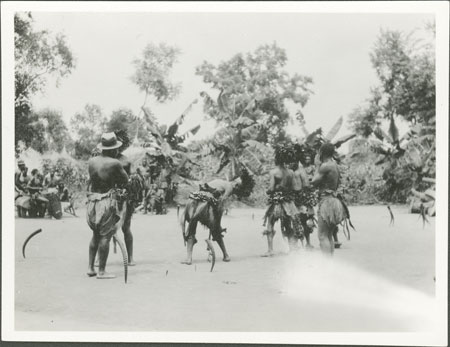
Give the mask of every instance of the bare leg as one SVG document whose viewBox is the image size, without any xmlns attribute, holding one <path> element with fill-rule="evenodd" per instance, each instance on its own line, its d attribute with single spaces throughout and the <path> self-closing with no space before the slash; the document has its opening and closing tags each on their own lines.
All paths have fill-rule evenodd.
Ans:
<svg viewBox="0 0 450 347">
<path fill-rule="evenodd" d="M 94 235 L 93 236 L 89 245 L 89 259 L 88 270 L 87 275 L 91 277 L 97 275 L 97 273 L 94 268 L 94 264 L 99 244 L 99 238 Z"/>
<path fill-rule="evenodd" d="M 194 244 L 196 243 L 195 237 L 197 225 L 197 221 L 195 220 L 191 220 L 188 224 L 188 238 L 186 243 L 187 249 L 187 256 L 186 260 L 182 262 L 182 264 L 191 265 L 192 263 L 192 257 Z"/>
<path fill-rule="evenodd" d="M 226 250 L 222 235 L 221 237 L 218 237 L 216 241 L 218 244 L 223 254 L 223 261 L 225 262 L 229 262 L 230 260 L 230 258 Z"/>
<path fill-rule="evenodd" d="M 133 259 L 133 236 L 131 232 L 131 220 L 134 208 L 133 209 L 132 203 L 127 203 L 127 209 L 125 215 L 124 221 L 122 226 L 122 230 L 124 234 L 124 238 L 127 251 L 128 255 L 128 265 L 131 266 L 135 266 L 136 264 Z"/>
<path fill-rule="evenodd" d="M 261 256 L 266 257 L 274 256 L 273 255 L 273 246 L 274 230 L 274 226 L 275 220 L 274 222 L 273 218 L 269 218 L 266 234 L 267 236 L 268 247 L 268 251 L 264 254 Z"/>
<path fill-rule="evenodd" d="M 289 218 L 287 218 L 283 221 L 284 227 L 286 231 L 286 235 L 288 239 L 289 247 L 289 251 L 293 251 L 298 250 L 298 239 L 294 232 L 292 225 L 295 222 Z"/>
<path fill-rule="evenodd" d="M 195 243 L 195 239 L 193 238 L 189 238 L 186 243 L 187 247 L 187 256 L 186 260 L 181 263 L 183 264 L 190 265 L 192 264 L 192 260 L 193 248 Z"/>
<path fill-rule="evenodd" d="M 341 244 L 338 239 L 338 228 L 339 227 L 335 226 L 332 234 L 333 236 L 334 244 L 335 248 L 340 248 Z"/>
<path fill-rule="evenodd" d="M 304 231 L 306 242 L 306 248 L 310 248 L 309 249 L 313 248 L 313 247 L 310 242 L 310 236 L 312 232 L 312 227 L 308 226 L 308 220 L 313 218 L 313 216 L 311 215 L 306 214 L 302 214 L 302 224 Z"/>
<path fill-rule="evenodd" d="M 333 228 L 328 226 L 319 215 L 318 222 L 318 234 L 321 251 L 326 254 L 331 256 L 334 252 L 333 230 Z"/>
<path fill-rule="evenodd" d="M 306 244 L 306 248 L 313 248 L 313 247 L 310 242 L 310 232 L 306 232 L 305 234 Z"/>
<path fill-rule="evenodd" d="M 115 278 L 115 274 L 110 274 L 105 271 L 106 264 L 109 253 L 110 242 L 112 235 L 111 236 L 105 237 L 101 237 L 99 243 L 98 251 L 99 257 L 99 271 L 97 277 L 99 279 L 108 279 Z"/>
</svg>

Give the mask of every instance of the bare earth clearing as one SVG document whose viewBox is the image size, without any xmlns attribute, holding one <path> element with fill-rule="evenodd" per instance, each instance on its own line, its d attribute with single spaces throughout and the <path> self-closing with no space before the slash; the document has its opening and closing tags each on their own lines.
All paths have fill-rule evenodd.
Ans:
<svg viewBox="0 0 450 347">
<path fill-rule="evenodd" d="M 223 220 L 223 225 L 228 228 L 225 241 L 231 257 L 231 263 L 222 262 L 219 247 L 215 244 L 217 259 L 214 271 L 210 274 L 205 241 L 208 232 L 201 226 L 197 234 L 198 242 L 194 249 L 194 264 L 190 266 L 180 264 L 186 255 L 175 209 L 163 216 L 135 214 L 132 221 L 137 266 L 129 268 L 128 284 L 124 283 L 120 249 L 116 255 L 111 247 L 107 270 L 118 275 L 113 281 L 86 277 L 88 250 L 91 233 L 85 220 L 84 210 L 78 210 L 79 218 L 65 215 L 62 220 L 38 219 L 15 219 L 15 330 L 76 331 L 298 331 L 416 331 L 430 328 L 428 310 L 432 310 L 435 286 L 435 235 L 434 218 L 423 229 L 417 215 L 408 214 L 405 207 L 392 208 L 396 218 L 394 227 L 389 227 L 389 213 L 385 206 L 351 207 L 352 220 L 357 230 L 348 242 L 340 232 L 342 244 L 331 260 L 323 258 L 318 248 L 317 231 L 312 235 L 313 251 L 302 250 L 286 256 L 287 243 L 281 236 L 278 223 L 274 247 L 279 254 L 271 258 L 260 257 L 266 250 L 266 241 L 262 234 L 262 209 L 233 209 Z M 40 227 L 44 231 L 32 239 L 27 246 L 27 259 L 22 258 L 21 247 L 26 237 Z"/>
</svg>

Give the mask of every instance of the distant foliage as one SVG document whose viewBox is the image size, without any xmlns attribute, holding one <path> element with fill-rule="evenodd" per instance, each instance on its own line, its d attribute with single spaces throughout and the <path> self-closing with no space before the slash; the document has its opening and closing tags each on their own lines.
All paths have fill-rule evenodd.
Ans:
<svg viewBox="0 0 450 347">
<path fill-rule="evenodd" d="M 62 117 L 62 112 L 46 108 L 45 108 L 33 114 L 36 118 L 34 125 L 34 130 L 42 135 L 42 138 L 34 139 L 31 143 L 31 147 L 42 153 L 49 151 L 61 152 L 64 147 L 71 147 L 72 141 L 66 125 Z"/>
<path fill-rule="evenodd" d="M 75 60 L 72 53 L 67 44 L 65 38 L 62 34 L 52 35 L 46 31 L 36 31 L 33 27 L 33 19 L 31 13 L 16 13 L 14 16 L 14 40 L 15 48 L 14 52 L 15 62 L 15 140 L 16 147 L 20 141 L 27 147 L 33 144 L 39 144 L 44 138 L 43 132 L 43 127 L 36 124 L 38 119 L 37 115 L 32 113 L 31 97 L 38 92 L 43 91 L 46 85 L 48 77 L 52 76 L 57 78 L 57 83 L 59 83 L 60 79 L 70 74 L 75 67 Z M 43 148 L 35 148 L 39 151 Z"/>
<path fill-rule="evenodd" d="M 290 101 L 303 107 L 307 102 L 311 93 L 312 78 L 298 74 L 290 75 L 283 69 L 287 62 L 287 56 L 285 50 L 274 44 L 260 46 L 254 52 L 245 54 L 241 53 L 237 54 L 230 59 L 217 65 L 206 62 L 196 68 L 196 74 L 202 77 L 204 82 L 219 94 L 216 100 L 206 95 L 204 102 L 204 111 L 210 117 L 226 127 L 235 126 L 237 121 L 242 125 L 259 124 L 259 128 L 255 140 L 267 144 L 273 144 L 285 138 L 285 128 L 290 118 L 285 102 Z"/>
<path fill-rule="evenodd" d="M 82 112 L 76 113 L 71 119 L 71 128 L 75 134 L 74 149 L 75 157 L 79 159 L 86 159 L 90 157 L 92 151 L 99 143 L 102 133 L 106 130 L 107 120 L 104 116 L 101 109 L 98 105 L 87 104 Z"/>
<path fill-rule="evenodd" d="M 350 115 L 350 125 L 356 133 L 369 140 L 371 150 L 376 154 L 375 163 L 383 169 L 381 177 L 385 183 L 377 195 L 384 200 L 395 202 L 405 202 L 412 188 L 421 186 L 423 177 L 435 178 L 435 157 L 436 107 L 434 31 L 429 28 L 435 28 L 433 24 L 428 26 L 428 30 L 432 37 L 426 42 L 414 39 L 414 34 L 405 35 L 403 32 L 387 30 L 380 33 L 370 57 L 380 83 L 372 88 L 371 96 L 364 106 L 359 106 Z M 400 120 L 406 121 L 409 127 L 408 131 L 402 133 L 397 125 Z"/>
<path fill-rule="evenodd" d="M 142 57 L 134 60 L 133 64 L 136 70 L 130 79 L 138 86 L 141 91 L 145 93 L 145 98 L 143 106 L 145 106 L 148 96 L 153 96 L 157 101 L 162 103 L 168 100 L 173 100 L 179 93 L 182 84 L 170 81 L 169 76 L 181 52 L 179 48 L 162 43 L 158 45 L 151 43 L 144 48 L 142 53 Z"/>
</svg>

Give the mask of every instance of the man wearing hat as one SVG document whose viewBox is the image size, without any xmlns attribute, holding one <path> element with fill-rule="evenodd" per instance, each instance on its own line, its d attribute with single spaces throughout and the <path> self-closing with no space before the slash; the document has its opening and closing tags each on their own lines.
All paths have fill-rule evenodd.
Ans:
<svg viewBox="0 0 450 347">
<path fill-rule="evenodd" d="M 115 275 L 106 273 L 105 269 L 109 251 L 110 240 L 114 234 L 122 225 L 126 209 L 126 205 L 121 197 L 121 189 L 127 185 L 128 180 L 128 176 L 121 163 L 117 158 L 118 154 L 118 150 L 122 144 L 113 132 L 102 134 L 101 142 L 97 147 L 102 151 L 100 155 L 90 158 L 88 165 L 88 169 L 90 178 L 90 192 L 88 193 L 87 212 L 87 223 L 93 232 L 93 236 L 90 242 L 89 249 L 89 265 L 87 275 L 91 277 L 96 275 L 98 279 L 107 279 L 114 278 Z M 99 257 L 99 268 L 98 275 L 94 268 L 95 257 L 98 250 Z"/>
</svg>

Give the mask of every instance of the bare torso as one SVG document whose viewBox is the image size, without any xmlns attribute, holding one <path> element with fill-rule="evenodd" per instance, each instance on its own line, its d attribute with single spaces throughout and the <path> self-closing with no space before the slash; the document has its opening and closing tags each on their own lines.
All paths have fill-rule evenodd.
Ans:
<svg viewBox="0 0 450 347">
<path fill-rule="evenodd" d="M 89 165 L 88 169 L 91 183 L 90 188 L 91 192 L 106 193 L 111 189 L 117 186 L 122 186 L 126 184 L 128 180 L 127 174 L 122 166 L 120 161 L 116 159 L 100 155 L 92 158 L 89 161 Z"/>
<path fill-rule="evenodd" d="M 289 191 L 294 189 L 294 175 L 293 171 L 284 167 L 279 166 L 271 171 L 270 176 L 270 185 L 269 190 L 270 192 L 279 191 Z"/>
<path fill-rule="evenodd" d="M 313 179 L 312 184 L 318 187 L 320 191 L 327 190 L 331 190 L 335 191 L 338 187 L 339 183 L 339 170 L 337 165 L 333 160 L 329 160 L 323 163 L 322 163 Z"/>
<path fill-rule="evenodd" d="M 294 190 L 297 191 L 301 190 L 305 187 L 309 186 L 309 181 L 305 170 L 301 164 L 299 163 L 298 169 L 294 171 L 294 180 L 293 178 L 294 184 Z"/>
</svg>

